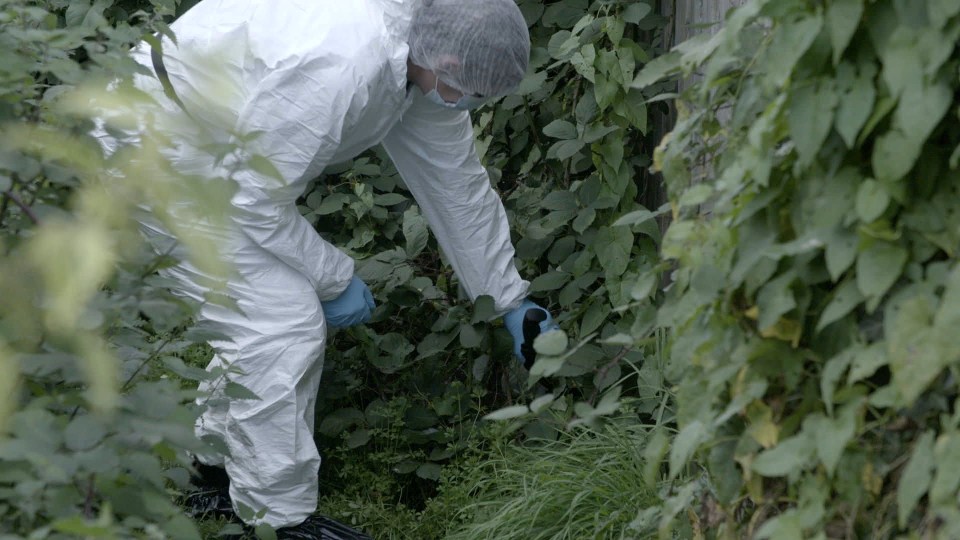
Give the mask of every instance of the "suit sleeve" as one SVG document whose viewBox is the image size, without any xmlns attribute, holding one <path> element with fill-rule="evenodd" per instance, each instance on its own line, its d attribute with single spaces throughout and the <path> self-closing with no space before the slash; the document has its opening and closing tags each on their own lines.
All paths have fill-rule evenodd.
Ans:
<svg viewBox="0 0 960 540">
<path fill-rule="evenodd" d="M 314 287 L 321 301 L 336 298 L 347 286 L 353 274 L 354 262 L 350 257 L 323 239 L 299 212 L 295 203 L 309 180 L 321 172 L 339 146 L 345 118 L 355 98 L 345 81 L 351 79 L 347 73 L 329 73 L 329 69 L 315 69 L 310 62 L 269 74 L 259 83 L 239 114 L 238 134 L 260 133 L 248 146 L 248 153 L 266 157 L 281 175 L 276 179 L 262 167 L 246 167 L 235 176 L 240 188 L 232 200 L 239 213 L 237 219 L 246 235 L 280 260 L 306 277 Z M 321 84 L 317 81 L 341 81 L 337 85 Z"/>
<path fill-rule="evenodd" d="M 385 137 L 383 145 L 421 209 L 441 247 L 472 301 L 482 295 L 492 295 L 498 312 L 504 312 L 517 306 L 527 295 L 529 283 L 520 277 L 514 263 L 515 250 L 511 242 L 509 225 L 502 203 L 476 153 L 472 123 L 468 112 L 440 107 L 418 96 L 402 118 Z"/>
</svg>

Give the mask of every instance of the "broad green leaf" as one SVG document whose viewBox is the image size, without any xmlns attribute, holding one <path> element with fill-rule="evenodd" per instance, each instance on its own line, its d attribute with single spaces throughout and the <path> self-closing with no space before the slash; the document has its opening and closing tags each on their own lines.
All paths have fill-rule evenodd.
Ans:
<svg viewBox="0 0 960 540">
<path fill-rule="evenodd" d="M 816 327 L 817 333 L 830 324 L 840 319 L 850 313 L 853 309 L 864 301 L 864 297 L 859 290 L 854 280 L 847 280 L 836 289 L 831 300 L 827 305 L 821 315 Z"/>
<path fill-rule="evenodd" d="M 876 69 L 870 64 L 868 69 L 857 73 L 852 79 L 848 88 L 840 88 L 840 98 L 835 119 L 835 128 L 842 137 L 848 148 L 854 148 L 861 130 L 869 118 L 876 102 L 876 91 L 874 80 Z M 844 63 L 841 67 L 847 66 L 850 71 L 854 70 L 852 65 Z"/>
<path fill-rule="evenodd" d="M 858 238 L 857 234 L 844 228 L 835 228 L 827 238 L 825 257 L 827 268 L 833 281 L 837 281 L 848 268 L 853 264 L 856 259 L 858 251 Z"/>
<path fill-rule="evenodd" d="M 820 384 L 821 397 L 828 414 L 833 415 L 834 396 L 836 389 L 838 383 L 852 361 L 858 349 L 852 347 L 844 350 L 828 360 L 821 375 Z"/>
<path fill-rule="evenodd" d="M 225 385 L 224 394 L 229 397 L 234 399 L 251 400 L 258 400 L 262 399 L 258 395 L 236 382 L 230 381 Z"/>
<path fill-rule="evenodd" d="M 580 39 L 567 30 L 561 30 L 553 35 L 550 40 L 547 47 L 550 56 L 558 60 L 567 60 L 571 55 L 580 45 Z"/>
<path fill-rule="evenodd" d="M 945 367 L 956 360 L 960 354 L 955 345 L 955 328 L 938 328 L 931 325 L 934 315 L 930 300 L 927 296 L 918 295 L 908 299 L 899 304 L 894 321 L 888 327 L 888 352 L 890 359 L 890 367 L 893 374 L 893 384 L 897 389 L 904 405 L 913 404 Z"/>
<path fill-rule="evenodd" d="M 774 33 L 773 41 L 767 50 L 761 68 L 766 71 L 766 83 L 775 88 L 781 88 L 794 69 L 797 63 L 810 47 L 819 34 L 824 24 L 822 16 L 816 15 L 792 21 L 781 25 L 779 31 Z M 802 84 L 801 80 L 796 82 Z"/>
<path fill-rule="evenodd" d="M 621 16 L 626 23 L 637 24 L 652 12 L 652 6 L 646 3 L 637 1 L 629 4 L 624 10 Z"/>
<path fill-rule="evenodd" d="M 541 275 L 533 279 L 530 286 L 530 292 L 543 292 L 556 290 L 562 287 L 571 280 L 572 276 L 568 273 L 554 270 Z"/>
<path fill-rule="evenodd" d="M 425 219 L 422 216 L 416 206 L 412 206 L 404 212 L 402 228 L 404 237 L 406 241 L 405 251 L 408 258 L 412 258 L 421 253 L 426 246 L 428 239 L 428 231 Z"/>
<path fill-rule="evenodd" d="M 858 189 L 855 209 L 860 220 L 867 223 L 874 221 L 883 215 L 890 202 L 890 197 L 883 185 L 872 179 L 867 179 L 861 183 L 860 188 Z"/>
<path fill-rule="evenodd" d="M 582 233 L 587 230 L 594 221 L 596 217 L 596 210 L 590 206 L 589 208 L 585 208 L 579 211 L 571 226 L 575 232 Z"/>
<path fill-rule="evenodd" d="M 757 305 L 759 309 L 758 329 L 763 330 L 768 329 L 775 325 L 781 317 L 796 307 L 796 301 L 791 286 L 796 277 L 793 273 L 789 272 L 769 282 L 760 289 L 757 299 Z"/>
<path fill-rule="evenodd" d="M 675 438 L 670 449 L 669 466 L 669 478 L 675 478 L 681 474 L 682 470 L 693 456 L 695 451 L 709 434 L 707 426 L 697 419 L 682 428 Z"/>
<path fill-rule="evenodd" d="M 272 162 L 266 157 L 259 155 L 252 155 L 247 161 L 248 166 L 255 172 L 261 175 L 279 182 L 285 184 L 286 182 L 282 175 Z"/>
<path fill-rule="evenodd" d="M 441 471 L 441 467 L 439 464 L 431 463 L 424 463 L 417 468 L 416 475 L 421 478 L 436 481 L 440 481 Z"/>
<path fill-rule="evenodd" d="M 350 434 L 346 441 L 346 444 L 349 449 L 353 449 L 361 447 L 367 444 L 371 440 L 372 435 L 369 429 L 358 429 Z"/>
<path fill-rule="evenodd" d="M 933 452 L 934 432 L 926 431 L 915 443 L 910 459 L 899 478 L 897 486 L 897 499 L 898 523 L 901 528 L 906 527 L 910 517 L 921 497 L 928 491 L 932 478 L 932 473 L 935 465 Z"/>
<path fill-rule="evenodd" d="M 858 288 L 867 299 L 883 296 L 900 276 L 909 257 L 908 253 L 902 246 L 889 242 L 877 241 L 859 253 L 856 266 Z"/>
<path fill-rule="evenodd" d="M 954 92 L 950 85 L 945 82 L 926 83 L 923 79 L 909 83 L 904 90 L 894 115 L 894 121 L 902 133 L 914 146 L 921 147 L 946 114 L 953 100 Z"/>
<path fill-rule="evenodd" d="M 880 367 L 888 365 L 889 361 L 883 342 L 878 342 L 860 350 L 854 355 L 848 378 L 847 384 L 851 385 L 858 381 L 871 377 Z"/>
<path fill-rule="evenodd" d="M 934 448 L 934 460 L 937 465 L 937 470 L 929 491 L 929 496 L 932 503 L 936 505 L 951 505 L 955 503 L 958 488 L 960 488 L 960 434 L 953 432 L 941 435 L 936 441 Z"/>
<path fill-rule="evenodd" d="M 593 246 L 596 252 L 600 264 L 609 276 L 620 276 L 625 272 L 630 262 L 630 255 L 633 245 L 634 238 L 633 234 L 629 229 L 622 227 L 602 227 L 597 234 Z"/>
<path fill-rule="evenodd" d="M 832 80 L 828 79 L 821 79 L 815 82 L 800 82 L 796 83 L 788 111 L 788 121 L 790 133 L 796 147 L 801 165 L 807 165 L 814 161 L 833 125 L 834 113 L 839 102 L 839 98 Z"/>
<path fill-rule="evenodd" d="M 561 354 L 566 350 L 568 339 L 566 334 L 560 330 L 555 330 L 538 335 L 534 341 L 534 348 L 537 353 L 548 356 L 556 356 Z"/>
<path fill-rule="evenodd" d="M 496 316 L 496 310 L 495 303 L 492 297 L 488 295 L 482 295 L 477 298 L 474 304 L 474 314 L 471 320 L 473 324 L 490 321 Z"/>
<path fill-rule="evenodd" d="M 531 410 L 525 405 L 515 405 L 500 409 L 488 414 L 483 417 L 485 420 L 496 421 L 513 419 L 528 414 Z"/>
<path fill-rule="evenodd" d="M 927 0 L 927 8 L 930 21 L 937 29 L 941 28 L 948 23 L 950 19 L 960 13 L 960 1 L 954 0 Z"/>
<path fill-rule="evenodd" d="M 553 404 L 555 400 L 554 394 L 549 393 L 538 397 L 531 402 L 529 406 L 531 412 L 538 414 L 543 411 Z"/>
<path fill-rule="evenodd" d="M 586 144 L 581 140 L 562 140 L 549 147 L 546 158 L 551 159 L 566 160 L 577 154 Z"/>
<path fill-rule="evenodd" d="M 604 323 L 611 311 L 609 307 L 602 302 L 597 301 L 589 305 L 581 320 L 580 331 L 580 336 L 586 336 L 598 329 Z"/>
<path fill-rule="evenodd" d="M 575 139 L 577 136 L 577 130 L 575 125 L 568 121 L 564 120 L 555 120 L 543 128 L 543 133 L 548 136 L 559 139 Z"/>
<path fill-rule="evenodd" d="M 811 425 L 817 449 L 817 455 L 831 477 L 833 476 L 839 463 L 845 447 L 853 438 L 856 432 L 858 411 L 861 406 L 861 402 L 857 401 L 843 407 L 834 419 L 821 416 L 811 421 Z"/>
<path fill-rule="evenodd" d="M 323 434 L 329 436 L 336 436 L 352 426 L 362 424 L 365 420 L 364 413 L 358 409 L 354 408 L 341 408 L 327 415 L 323 419 L 318 427 L 318 431 Z"/>
<path fill-rule="evenodd" d="M 771 477 L 786 476 L 792 473 L 797 473 L 805 469 L 809 464 L 815 452 L 815 443 L 805 431 L 782 441 L 776 446 L 757 455 L 751 465 L 752 470 L 764 476 Z"/>
<path fill-rule="evenodd" d="M 387 193 L 383 194 L 378 194 L 374 196 L 374 203 L 381 206 L 391 206 L 402 203 L 408 200 L 405 196 L 399 193 Z"/>
<path fill-rule="evenodd" d="M 465 348 L 474 348 L 479 346 L 482 340 L 482 335 L 472 324 L 463 323 L 460 327 L 460 334 L 459 334 L 461 346 Z"/>
<path fill-rule="evenodd" d="M 838 64 L 843 54 L 860 24 L 863 13 L 863 0 L 835 0 L 829 4 L 826 13 L 826 18 L 833 48 L 833 57 L 834 65 Z"/>
<path fill-rule="evenodd" d="M 564 210 L 562 211 L 576 210 L 578 205 L 574 194 L 569 191 L 554 191 L 545 196 L 539 206 L 547 210 Z"/>
<path fill-rule="evenodd" d="M 680 71 L 680 61 L 681 55 L 676 52 L 671 52 L 658 57 L 645 65 L 631 84 L 631 87 L 637 89 L 643 89 L 663 79 Z"/>
<path fill-rule="evenodd" d="M 83 414 L 74 418 L 66 427 L 64 431 L 64 440 L 68 449 L 75 451 L 81 451 L 90 449 L 99 443 L 106 436 L 106 430 L 102 422 L 97 418 L 89 414 Z"/>
</svg>

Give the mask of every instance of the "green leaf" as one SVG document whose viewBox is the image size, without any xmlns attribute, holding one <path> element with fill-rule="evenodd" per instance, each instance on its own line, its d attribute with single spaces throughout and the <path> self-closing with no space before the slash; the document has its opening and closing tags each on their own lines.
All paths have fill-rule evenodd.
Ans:
<svg viewBox="0 0 960 540">
<path fill-rule="evenodd" d="M 568 121 L 564 120 L 555 120 L 543 128 L 543 133 L 548 136 L 559 139 L 573 139 L 577 138 L 577 130 L 575 125 Z"/>
<path fill-rule="evenodd" d="M 849 366 L 852 361 L 857 349 L 852 347 L 842 351 L 828 360 L 821 375 L 820 384 L 821 397 L 828 414 L 833 416 L 833 401 L 836 387 L 842 376 Z"/>
<path fill-rule="evenodd" d="M 247 161 L 248 166 L 255 172 L 261 175 L 278 181 L 282 183 L 287 183 L 279 171 L 269 159 L 260 155 L 252 155 Z"/>
<path fill-rule="evenodd" d="M 587 336 L 599 328 L 605 321 L 610 313 L 610 308 L 603 303 L 598 301 L 593 303 L 588 307 L 581 320 L 580 331 L 580 336 Z"/>
<path fill-rule="evenodd" d="M 906 176 L 913 167 L 920 155 L 923 146 L 915 143 L 899 130 L 894 129 L 877 138 L 872 155 L 872 166 L 874 173 L 878 180 L 886 182 L 894 182 Z"/>
<path fill-rule="evenodd" d="M 338 435 L 350 427 L 356 425 L 361 425 L 365 420 L 364 413 L 358 409 L 354 408 L 341 408 L 325 416 L 318 427 L 318 431 L 322 434 L 328 436 L 334 436 Z"/>
<path fill-rule="evenodd" d="M 675 438 L 670 449 L 669 466 L 669 478 L 672 479 L 677 477 L 691 458 L 702 441 L 706 440 L 709 435 L 706 425 L 697 419 L 682 428 Z"/>
<path fill-rule="evenodd" d="M 622 227 L 601 227 L 597 233 L 594 244 L 599 262 L 608 276 L 620 276 L 625 272 L 630 262 L 630 255 L 633 245 L 634 237 L 632 232 Z"/>
<path fill-rule="evenodd" d="M 403 217 L 402 229 L 406 242 L 405 250 L 407 257 L 411 258 L 421 253 L 426 246 L 428 239 L 428 229 L 425 221 L 416 206 L 412 206 L 404 212 Z"/>
<path fill-rule="evenodd" d="M 646 3 L 637 1 L 636 2 L 630 3 L 624 10 L 621 15 L 624 21 L 631 24 L 637 24 L 652 12 L 652 6 Z"/>
<path fill-rule="evenodd" d="M 827 471 L 828 475 L 833 476 L 839 463 L 845 447 L 853 438 L 856 432 L 858 411 L 861 405 L 860 400 L 845 406 L 833 420 L 822 416 L 811 418 L 811 425 L 816 443 L 817 454 Z"/>
<path fill-rule="evenodd" d="M 857 276 L 857 284 L 860 290 L 867 299 L 882 297 L 897 280 L 900 276 L 909 257 L 908 251 L 901 246 L 890 242 L 876 241 L 858 255 L 856 268 Z"/>
<path fill-rule="evenodd" d="M 84 414 L 76 417 L 67 425 L 64 431 L 64 440 L 67 448 L 73 451 L 81 451 L 88 450 L 98 444 L 106 436 L 106 430 L 102 422 L 97 418 L 89 414 Z"/>
<path fill-rule="evenodd" d="M 354 449 L 365 445 L 371 440 L 371 432 L 367 429 L 358 429 L 349 435 L 346 441 L 346 444 L 349 449 Z"/>
<path fill-rule="evenodd" d="M 440 480 L 441 472 L 441 467 L 439 464 L 431 463 L 424 463 L 417 468 L 416 475 L 421 478 L 429 480 L 438 481 Z"/>
<path fill-rule="evenodd" d="M 541 275 L 532 280 L 530 287 L 530 292 L 543 292 L 556 290 L 561 288 L 572 279 L 571 275 L 567 273 L 554 270 Z"/>
<path fill-rule="evenodd" d="M 890 202 L 890 197 L 883 185 L 872 179 L 866 179 L 859 187 L 856 200 L 855 209 L 861 221 L 869 223 L 874 221 L 883 215 Z"/>
<path fill-rule="evenodd" d="M 762 67 L 766 70 L 766 83 L 775 88 L 782 88 L 799 60 L 807 51 L 820 33 L 823 26 L 823 17 L 816 15 L 789 22 L 780 26 L 779 31 L 775 32 L 773 41 L 767 50 Z"/>
<path fill-rule="evenodd" d="M 495 303 L 492 297 L 488 295 L 482 295 L 475 300 L 474 307 L 474 314 L 471 320 L 473 324 L 490 321 L 496 316 L 496 312 Z"/>
<path fill-rule="evenodd" d="M 473 326 L 464 322 L 460 327 L 460 343 L 463 348 L 475 348 L 480 345 L 483 337 L 481 333 Z"/>
<path fill-rule="evenodd" d="M 238 383 L 230 381 L 225 385 L 224 394 L 228 397 L 235 399 L 252 400 L 260 400 L 261 398 L 251 391 Z"/>
<path fill-rule="evenodd" d="M 954 91 L 947 82 L 927 83 L 921 79 L 910 83 L 905 88 L 894 116 L 894 122 L 909 141 L 916 146 L 922 146 L 947 113 L 953 100 Z"/>
<path fill-rule="evenodd" d="M 833 47 L 833 57 L 834 65 L 838 64 L 843 54 L 860 24 L 863 13 L 863 0 L 835 0 L 829 4 L 826 13 L 826 19 Z"/>
<path fill-rule="evenodd" d="M 937 470 L 929 491 L 930 500 L 935 505 L 950 505 L 955 499 L 960 482 L 960 434 L 954 432 L 940 435 L 934 445 L 934 459 L 937 464 Z"/>
<path fill-rule="evenodd" d="M 759 310 L 758 329 L 765 330 L 776 324 L 781 317 L 796 307 L 796 301 L 791 286 L 796 277 L 791 271 L 765 284 L 758 292 L 757 303 Z"/>
<path fill-rule="evenodd" d="M 815 443 L 805 431 L 782 441 L 774 447 L 759 454 L 753 461 L 751 466 L 752 470 L 764 476 L 773 477 L 786 476 L 790 474 L 804 470 L 808 465 L 815 452 Z"/>
<path fill-rule="evenodd" d="M 836 289 L 831 300 L 825 308 L 816 326 L 817 333 L 830 324 L 840 319 L 848 314 L 865 299 L 857 287 L 855 280 L 848 279 Z"/>
<path fill-rule="evenodd" d="M 899 526 L 903 528 L 907 526 L 911 514 L 922 496 L 927 492 L 931 482 L 933 469 L 935 464 L 933 452 L 934 432 L 928 430 L 919 438 L 914 446 L 911 457 L 899 479 L 897 486 L 897 496 L 896 496 Z"/>
<path fill-rule="evenodd" d="M 852 365 L 848 377 L 848 385 L 851 385 L 858 381 L 871 377 L 879 368 L 888 364 L 889 360 L 885 350 L 885 345 L 881 342 L 877 342 L 859 351 L 854 355 Z"/>
<path fill-rule="evenodd" d="M 534 348 L 537 353 L 548 356 L 556 356 L 561 354 L 566 350 L 568 339 L 566 333 L 557 329 L 556 331 L 551 331 L 538 335 L 534 341 Z"/>
<path fill-rule="evenodd" d="M 565 160 L 577 154 L 586 144 L 581 140 L 562 140 L 556 143 L 555 143 L 548 149 L 546 158 L 550 159 Z"/>
<path fill-rule="evenodd" d="M 869 70 L 859 72 L 853 80 L 848 88 L 842 88 L 838 107 L 836 113 L 835 128 L 842 137 L 848 148 L 854 148 L 861 130 L 871 115 L 876 99 L 877 93 L 874 82 L 876 70 L 871 64 Z M 845 65 L 852 72 L 854 68 L 848 64 L 841 64 L 842 69 Z"/>
<path fill-rule="evenodd" d="M 814 161 L 833 125 L 834 113 L 839 102 L 839 98 L 832 80 L 828 79 L 821 79 L 815 83 L 801 83 L 794 89 L 788 112 L 789 131 L 797 149 L 800 166 L 808 165 Z"/>
<path fill-rule="evenodd" d="M 918 295 L 905 300 L 898 305 L 894 315 L 890 313 L 886 316 L 892 319 L 890 324 L 886 325 L 891 370 L 893 374 L 893 384 L 897 389 L 904 405 L 912 405 L 946 366 L 955 361 L 960 356 L 960 352 L 955 345 L 955 337 L 956 329 L 952 327 L 941 328 L 933 327 L 934 309 L 928 296 Z"/>
<path fill-rule="evenodd" d="M 514 405 L 497 410 L 484 416 L 483 419 L 493 421 L 507 420 L 526 415 L 530 412 L 529 408 L 525 405 Z"/>
<path fill-rule="evenodd" d="M 672 51 L 656 58 L 644 66 L 633 81 L 630 86 L 636 89 L 643 89 L 655 83 L 668 76 L 679 72 L 681 55 L 678 52 Z"/>
<path fill-rule="evenodd" d="M 858 253 L 858 237 L 856 233 L 844 228 L 833 229 L 827 239 L 825 254 L 826 265 L 831 278 L 836 282 L 842 275 L 855 261 Z"/>
</svg>

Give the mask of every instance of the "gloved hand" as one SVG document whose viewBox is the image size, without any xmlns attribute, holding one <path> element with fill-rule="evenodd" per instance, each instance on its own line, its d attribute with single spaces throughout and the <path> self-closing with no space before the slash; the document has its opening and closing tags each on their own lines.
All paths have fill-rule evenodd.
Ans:
<svg viewBox="0 0 960 540">
<path fill-rule="evenodd" d="M 367 322 L 371 317 L 371 312 L 376 306 L 371 292 L 366 284 L 359 277 L 354 276 L 346 289 L 335 299 L 328 301 L 321 301 L 324 315 L 329 326 L 335 328 L 343 328 Z"/>
<path fill-rule="evenodd" d="M 524 300 L 520 306 L 504 315 L 504 325 L 511 334 L 514 342 L 514 353 L 517 358 L 528 369 L 532 366 L 535 360 L 536 353 L 533 347 L 533 342 L 539 334 L 554 330 L 559 330 L 559 326 L 554 321 L 548 311 L 530 300 Z"/>
</svg>

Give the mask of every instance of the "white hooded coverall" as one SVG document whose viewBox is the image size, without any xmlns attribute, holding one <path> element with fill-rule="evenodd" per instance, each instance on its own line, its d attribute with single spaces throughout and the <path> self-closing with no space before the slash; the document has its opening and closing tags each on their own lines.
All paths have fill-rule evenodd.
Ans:
<svg viewBox="0 0 960 540">
<path fill-rule="evenodd" d="M 229 365 L 244 372 L 230 377 L 260 396 L 260 400 L 221 400 L 201 416 L 197 434 L 221 437 L 231 452 L 224 464 L 231 480 L 230 493 L 234 502 L 267 514 L 259 521 L 278 527 L 297 525 L 317 509 L 319 456 L 313 440 L 315 398 L 319 388 L 326 329 L 320 301 L 335 299 L 352 279 L 354 260 L 321 238 L 294 205 L 307 183 L 331 163 L 342 162 L 379 143 L 384 146 L 415 199 L 469 296 L 491 295 L 501 313 L 516 306 L 525 298 L 529 284 L 518 276 L 505 212 L 476 153 L 470 114 L 429 103 L 407 80 L 407 35 L 415 4 L 410 0 L 203 0 L 172 25 L 178 44 L 164 39 L 164 62 L 173 87 L 192 117 L 226 133 L 263 132 L 253 143 L 253 151 L 269 158 L 285 179 L 286 186 L 249 169 L 234 176 L 240 186 L 232 202 L 237 211 L 231 229 L 221 232 L 225 252 L 241 277 L 227 286 L 243 313 L 207 303 L 198 317 L 230 339 L 211 343 L 217 352 L 211 366 Z M 183 143 L 173 155 L 174 164 L 186 174 L 215 174 L 215 166 L 207 153 Z M 181 293 L 201 300 L 204 293 L 203 276 L 186 262 L 164 272 L 177 280 Z M 137 85 L 154 95 L 171 115 L 179 113 L 154 78 L 138 76 Z M 132 54 L 152 71 L 149 46 L 142 45 Z M 167 237 L 161 227 L 144 223 L 155 243 Z M 210 87 L 222 89 L 216 96 L 203 95 Z"/>
</svg>

